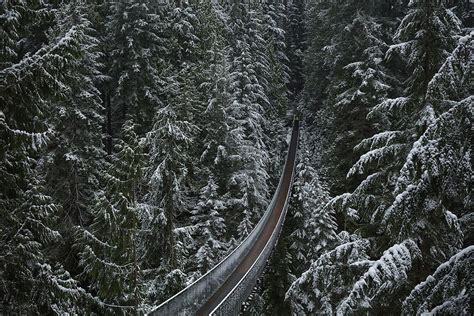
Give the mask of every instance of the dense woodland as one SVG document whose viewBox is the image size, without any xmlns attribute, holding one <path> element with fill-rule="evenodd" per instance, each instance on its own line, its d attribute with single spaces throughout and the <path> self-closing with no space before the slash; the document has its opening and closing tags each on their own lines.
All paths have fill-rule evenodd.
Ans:
<svg viewBox="0 0 474 316">
<path fill-rule="evenodd" d="M 297 173 L 284 229 L 269 264 L 244 308 L 244 314 L 271 315 L 349 315 L 414 314 L 472 315 L 474 245 L 473 240 L 472 152 L 474 34 L 467 1 L 420 0 L 336 1 L 298 0 L 0 0 L 0 314 L 143 314 L 207 272 L 247 236 L 263 214 L 277 184 L 285 156 L 290 123 L 295 112 L 302 121 Z"/>
</svg>

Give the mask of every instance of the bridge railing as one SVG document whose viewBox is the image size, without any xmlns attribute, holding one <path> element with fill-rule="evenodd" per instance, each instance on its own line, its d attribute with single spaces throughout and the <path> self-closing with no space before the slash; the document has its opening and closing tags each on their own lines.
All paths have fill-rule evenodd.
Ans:
<svg viewBox="0 0 474 316">
<path fill-rule="evenodd" d="M 246 238 L 239 245 L 214 267 L 190 285 L 178 293 L 161 304 L 149 313 L 149 315 L 192 315 L 205 303 L 207 299 L 213 295 L 225 281 L 235 270 L 250 251 L 255 242 L 259 237 L 272 214 L 272 211 L 274 207 L 281 187 L 284 180 L 283 177 L 284 173 L 282 173 L 278 186 L 272 199 L 263 216 L 256 226 Z M 288 164 L 289 149 L 284 166 Z M 297 128 L 296 121 L 293 130 Z"/>
<path fill-rule="evenodd" d="M 296 161 L 293 166 L 291 181 L 286 196 L 282 212 L 281 213 L 277 224 L 275 228 L 261 253 L 251 267 L 244 276 L 232 290 L 227 295 L 220 303 L 209 315 L 239 315 L 243 303 L 247 300 L 253 289 L 259 277 L 265 269 L 268 260 L 277 242 L 283 226 L 287 211 L 289 198 L 290 196 L 295 173 Z M 279 191 L 277 189 L 275 197 Z"/>
</svg>

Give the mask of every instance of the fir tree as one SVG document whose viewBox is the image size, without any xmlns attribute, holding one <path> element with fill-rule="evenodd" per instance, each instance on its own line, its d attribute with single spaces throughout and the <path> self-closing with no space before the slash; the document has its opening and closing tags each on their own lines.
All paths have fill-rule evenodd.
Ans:
<svg viewBox="0 0 474 316">
<path fill-rule="evenodd" d="M 193 237 L 199 246 L 195 254 L 195 263 L 199 271 L 203 274 L 216 265 L 223 253 L 225 246 L 222 241 L 226 228 L 223 218 L 221 214 L 225 208 L 225 204 L 219 198 L 217 191 L 217 186 L 211 176 L 206 186 L 202 188 L 200 197 L 191 219 L 193 221 L 195 233 Z"/>
<path fill-rule="evenodd" d="M 95 204 L 90 211 L 94 219 L 89 228 L 78 228 L 77 235 L 77 242 L 75 246 L 78 250 L 82 269 L 81 277 L 89 283 L 91 292 L 96 294 L 100 301 L 105 303 L 105 307 L 111 304 L 121 305 L 134 310 L 142 304 L 143 296 L 140 261 L 141 256 L 138 252 L 138 236 L 140 225 L 137 200 L 145 157 L 143 151 L 143 145 L 134 130 L 136 128 L 132 121 L 126 121 L 122 129 L 122 138 L 116 145 L 116 153 L 113 157 L 110 168 L 105 176 L 107 185 L 104 193 L 97 193 Z M 114 309 L 110 311 L 118 311 Z"/>
<path fill-rule="evenodd" d="M 161 73 L 165 67 L 161 56 L 166 53 L 165 42 L 161 34 L 162 30 L 166 25 L 160 22 L 159 12 L 151 1 L 144 0 L 139 1 L 123 1 L 110 4 L 111 14 L 107 25 L 107 29 L 110 37 L 111 49 L 110 56 L 112 63 L 108 72 L 112 80 L 111 85 L 112 118 L 113 130 L 118 130 L 127 117 L 132 117 L 138 129 L 139 135 L 144 135 L 151 125 L 155 111 L 162 102 L 163 77 Z"/>
<path fill-rule="evenodd" d="M 58 33 L 63 29 L 75 29 L 74 35 L 82 40 L 80 55 L 73 60 L 74 71 L 68 79 L 69 90 L 66 97 L 58 101 L 51 113 L 51 123 L 54 127 L 55 134 L 50 144 L 51 148 L 48 169 L 48 184 L 56 199 L 62 205 L 64 212 L 63 220 L 66 225 L 63 229 L 70 231 L 70 225 L 86 225 L 89 221 L 86 209 L 93 202 L 95 192 L 100 191 L 99 174 L 103 170 L 105 153 L 102 149 L 102 140 L 101 127 L 103 123 L 102 114 L 103 109 L 101 103 L 100 94 L 95 85 L 101 75 L 98 69 L 98 60 L 99 54 L 97 50 L 98 40 L 92 36 L 91 25 L 85 13 L 86 8 L 75 2 L 64 6 L 58 17 Z M 75 45 L 80 45 L 79 43 L 71 43 Z"/>
<path fill-rule="evenodd" d="M 317 258 L 320 253 L 329 248 L 336 239 L 335 233 L 336 229 L 336 225 L 332 216 L 324 207 L 327 202 L 327 193 L 322 186 L 316 172 L 310 165 L 308 157 L 305 154 L 306 147 L 302 146 L 303 157 L 302 161 L 297 167 L 298 171 L 296 175 L 291 202 L 290 214 L 294 219 L 294 224 L 295 228 L 291 235 L 292 244 L 290 246 L 290 250 L 294 255 L 299 267 L 293 271 L 300 273 L 305 269 L 312 258 Z"/>
<path fill-rule="evenodd" d="M 230 13 L 234 44 L 232 44 L 230 78 L 230 88 L 231 98 L 228 113 L 230 120 L 230 146 L 235 149 L 231 152 L 233 163 L 236 168 L 229 182 L 230 207 L 243 215 L 239 230 L 241 239 L 248 232 L 251 225 L 255 224 L 263 212 L 264 204 L 267 198 L 267 183 L 268 175 L 266 171 L 268 156 L 262 132 L 265 122 L 263 117 L 264 107 L 268 102 L 264 88 L 258 77 L 254 62 L 263 52 L 252 51 L 250 39 L 256 34 L 248 33 L 247 23 L 253 23 L 244 5 L 239 2 L 232 4 Z"/>
<path fill-rule="evenodd" d="M 285 54 L 288 59 L 289 80 L 287 85 L 290 98 L 293 102 L 304 87 L 304 71 L 303 66 L 304 52 L 306 48 L 306 33 L 307 33 L 305 20 L 306 8 L 304 0 L 293 0 L 286 3 L 286 11 L 287 21 L 284 25 L 285 35 Z"/>
<path fill-rule="evenodd" d="M 285 33 L 284 28 L 286 21 L 284 13 L 284 6 L 282 2 L 270 0 L 263 3 L 262 8 L 263 13 L 262 22 L 263 28 L 262 33 L 266 43 L 268 63 L 268 88 L 266 94 L 272 107 L 266 116 L 270 118 L 280 118 L 286 116 L 287 100 L 287 91 L 286 86 L 289 81 L 288 57 L 286 55 Z"/>
<path fill-rule="evenodd" d="M 371 243 L 367 239 L 362 239 L 356 235 L 351 235 L 346 232 L 341 232 L 338 236 L 338 245 L 320 256 L 311 264 L 310 268 L 301 275 L 291 286 L 286 295 L 287 299 L 291 300 L 293 314 L 334 314 L 338 303 L 344 295 L 349 293 L 358 275 L 366 268 L 370 265 L 369 255 L 371 247 Z"/>
<path fill-rule="evenodd" d="M 408 68 L 414 72 L 407 80 L 406 92 L 408 96 L 395 99 L 389 99 L 374 107 L 372 114 L 384 112 L 383 116 L 391 122 L 389 129 L 361 142 L 359 147 L 370 148 L 349 171 L 349 175 L 360 173 L 370 174 L 361 184 L 356 191 L 361 193 L 365 192 L 376 183 L 385 182 L 386 189 L 379 193 L 388 197 L 395 191 L 396 198 L 375 198 L 378 203 L 371 216 L 371 221 L 382 221 L 383 225 L 388 228 L 390 234 L 397 234 L 401 224 L 411 231 L 414 221 L 391 216 L 396 209 L 398 214 L 411 214 L 406 210 L 412 207 L 413 203 L 426 203 L 431 199 L 423 194 L 416 197 L 408 192 L 417 187 L 421 189 L 419 185 L 401 185 L 409 191 L 402 194 L 399 180 L 393 181 L 404 173 L 402 165 L 406 158 L 405 166 L 411 165 L 411 160 L 409 152 L 417 152 L 417 143 L 413 137 L 421 134 L 435 121 L 432 103 L 425 96 L 427 87 L 435 73 L 435 65 L 440 66 L 442 57 L 446 58 L 445 52 L 451 44 L 453 35 L 459 25 L 453 14 L 440 3 L 429 3 L 422 1 L 413 1 L 411 9 L 397 31 L 395 39 L 406 39 L 411 41 L 398 44 L 392 47 L 388 54 L 392 54 L 394 50 L 400 50 L 408 59 Z M 373 194 L 362 198 L 358 205 L 370 203 L 374 200 Z M 402 233 L 395 239 L 400 242 L 415 235 Z M 454 224 L 448 219 L 443 225 L 450 227 Z M 440 259 L 444 258 L 445 252 L 440 250 Z M 410 205 L 405 203 L 405 198 L 411 199 Z M 434 210 L 444 211 L 432 205 Z M 420 90 L 420 85 L 424 86 L 424 90 Z M 439 227 L 433 231 L 442 231 Z M 432 238 L 433 237 L 426 236 L 421 239 Z M 433 24 L 434 19 L 440 22 Z M 419 211 L 414 213 L 422 216 Z M 415 19 L 416 23 L 409 23 Z M 394 229 L 391 224 L 399 228 Z M 422 183 L 427 183 L 421 179 Z"/>
<path fill-rule="evenodd" d="M 384 310 L 399 310 L 399 306 L 394 305 L 393 301 L 387 300 L 387 296 L 391 296 L 404 287 L 408 286 L 408 273 L 412 269 L 412 265 L 421 253 L 415 242 L 410 239 L 399 244 L 394 245 L 385 251 L 380 259 L 369 264 L 368 270 L 354 283 L 352 288 L 346 298 L 339 303 L 336 310 L 336 314 L 341 315 L 352 313 L 377 313 Z"/>
<path fill-rule="evenodd" d="M 0 58 L 0 101 L 2 105 L 0 112 L 0 158 L 0 213 L 2 217 L 0 243 L 2 255 L 0 259 L 0 270 L 2 305 L 8 307 L 8 313 L 40 313 L 63 312 L 70 309 L 72 304 L 77 304 L 84 293 L 70 276 L 59 264 L 53 264 L 53 256 L 48 247 L 60 241 L 61 235 L 54 228 L 55 220 L 60 208 L 47 193 L 42 168 L 45 162 L 41 155 L 52 135 L 51 125 L 46 124 L 46 115 L 50 110 L 50 104 L 59 99 L 68 95 L 68 81 L 75 68 L 75 56 L 81 56 L 84 38 L 75 26 L 49 39 L 45 35 L 45 30 L 55 20 L 48 2 L 33 1 L 29 3 L 8 1 L 0 4 L 0 20 L 2 20 L 2 30 L 0 34 L 3 43 Z"/>
<path fill-rule="evenodd" d="M 349 171 L 348 176 L 363 179 L 353 192 L 338 196 L 325 207 L 343 216 L 344 229 L 357 232 L 359 241 L 371 246 L 354 253 L 366 255 L 350 266 L 355 269 L 348 274 L 340 270 L 336 273 L 348 278 L 333 297 L 331 285 L 318 285 L 319 273 L 332 275 L 322 258 L 351 245 L 351 241 L 339 240 L 340 246 L 323 254 L 294 284 L 288 295 L 292 296 L 294 310 L 298 313 L 378 313 L 388 310 L 402 310 L 402 302 L 413 286 L 460 249 L 463 243 L 459 217 L 467 218 L 466 208 L 471 208 L 466 189 L 469 184 L 460 174 L 472 174 L 469 157 L 470 147 L 460 135 L 465 134 L 471 119 L 466 107 L 471 101 L 466 90 L 467 61 L 470 53 L 464 37 L 450 56 L 448 52 L 453 49 L 459 25 L 455 16 L 441 2 L 411 1 L 409 11 L 397 30 L 394 38 L 398 43 L 390 47 L 385 61 L 379 60 L 376 67 L 377 58 L 368 57 L 364 63 L 351 63 L 342 70 L 354 71 L 354 81 L 346 80 L 341 87 L 344 91 L 335 101 L 350 104 L 354 101 L 369 105 L 369 118 L 380 131 L 354 147 L 357 152 L 365 151 Z M 370 31 L 367 43 L 362 41 L 363 52 L 381 56 L 385 45 L 375 31 Z M 459 294 L 459 301 L 445 297 L 446 305 L 437 300 L 440 309 L 462 310 L 463 294 Z M 393 68 L 400 78 L 406 75 L 403 89 L 397 89 L 398 83 L 385 74 L 388 67 Z M 376 25 L 358 12 L 350 27 Z M 395 58 L 406 63 L 407 71 L 403 72 L 394 63 Z M 329 11 L 317 11 L 315 15 L 332 15 L 328 4 L 319 4 L 327 7 Z M 339 53 L 337 37 L 331 39 L 332 47 Z M 337 63 L 325 65 L 337 72 Z M 385 99 L 395 93 L 401 93 L 402 97 Z M 387 295 L 397 303 L 387 305 Z M 364 32 L 357 32 L 356 36 L 364 37 Z M 348 83 L 356 87 L 345 90 Z M 321 36 L 314 43 L 321 45 Z M 343 155 L 331 153 L 334 158 Z M 369 123 L 365 122 L 361 126 L 366 128 Z M 451 131 L 447 132 L 447 126 L 451 126 Z"/>
<path fill-rule="evenodd" d="M 404 301 L 402 311 L 403 313 L 412 314 L 432 313 L 439 314 L 466 315 L 470 313 L 470 309 L 469 304 L 473 294 L 472 286 L 469 285 L 472 280 L 471 273 L 473 266 L 473 246 L 469 246 L 455 254 L 446 262 L 440 265 L 433 274 L 429 276 L 426 280 L 416 286 Z"/>
<path fill-rule="evenodd" d="M 169 42 L 169 57 L 173 64 L 178 69 L 182 67 L 182 63 L 192 63 L 198 61 L 196 54 L 200 39 L 198 38 L 197 34 L 199 21 L 196 14 L 192 1 L 184 0 L 180 0 L 178 1 L 171 1 L 167 8 L 169 16 L 167 18 L 167 23 L 170 31 L 171 31 L 167 38 Z"/>
<path fill-rule="evenodd" d="M 200 42 L 205 58 L 202 66 L 204 75 L 200 87 L 202 98 L 202 103 L 207 106 L 199 115 L 200 139 L 202 140 L 201 149 L 198 154 L 200 155 L 200 161 L 203 165 L 201 169 L 206 174 L 211 174 L 218 187 L 217 192 L 221 196 L 227 192 L 227 186 L 230 176 L 231 162 L 229 158 L 229 119 L 227 109 L 230 102 L 229 83 L 229 64 L 226 52 L 226 27 L 223 15 L 223 8 L 213 1 L 202 1 L 200 10 L 202 39 Z"/>
<path fill-rule="evenodd" d="M 352 150 L 360 141 L 374 134 L 377 125 L 372 121 L 368 121 L 366 117 L 371 108 L 386 98 L 396 84 L 396 80 L 390 75 L 387 69 L 383 64 L 384 55 L 389 46 L 385 43 L 384 25 L 389 23 L 381 24 L 374 18 L 360 11 L 353 14 L 353 19 L 344 29 L 341 40 L 340 49 L 346 52 L 350 55 L 343 60 L 348 63 L 334 76 L 338 83 L 330 90 L 335 114 L 334 119 L 331 123 L 335 134 L 331 156 L 343 158 L 330 163 L 332 176 L 336 181 L 331 187 L 332 192 L 339 193 L 354 189 L 358 179 L 354 176 L 348 182 L 345 177 L 350 168 L 357 160 L 357 153 Z"/>
<path fill-rule="evenodd" d="M 150 155 L 152 163 L 150 173 L 150 181 L 149 186 L 151 190 L 148 195 L 149 203 L 153 206 L 155 214 L 153 220 L 160 240 L 158 252 L 162 262 L 153 261 L 152 265 L 162 264 L 171 269 L 177 268 L 180 264 L 178 257 L 181 251 L 176 242 L 176 234 L 175 229 L 177 212 L 186 210 L 186 191 L 187 163 L 189 158 L 186 154 L 196 130 L 196 126 L 182 118 L 181 113 L 185 112 L 180 101 L 166 106 L 158 111 L 153 128 L 147 135 L 147 140 L 151 150 Z"/>
<path fill-rule="evenodd" d="M 281 236 L 268 264 L 262 282 L 262 299 L 264 303 L 260 314 L 265 315 L 287 315 L 291 314 L 291 306 L 289 301 L 285 299 L 285 295 L 291 284 L 292 279 L 291 268 L 296 262 L 292 260 L 288 244 L 289 241 L 288 234 L 284 226 Z"/>
</svg>

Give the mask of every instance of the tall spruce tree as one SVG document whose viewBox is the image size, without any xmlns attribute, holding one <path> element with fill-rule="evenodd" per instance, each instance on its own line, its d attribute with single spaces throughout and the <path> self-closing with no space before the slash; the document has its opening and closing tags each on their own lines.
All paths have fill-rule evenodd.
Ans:
<svg viewBox="0 0 474 316">
<path fill-rule="evenodd" d="M 387 189 L 382 192 L 383 198 L 379 199 L 374 212 L 371 216 L 372 220 L 381 221 L 391 237 L 401 241 L 417 234 L 399 234 L 402 225 L 413 228 L 414 221 L 407 218 L 402 219 L 398 216 L 402 214 L 422 214 L 419 212 L 407 213 L 407 208 L 411 208 L 410 204 L 400 205 L 403 190 L 399 180 L 393 181 L 402 174 L 406 158 L 410 159 L 409 152 L 414 150 L 417 145 L 417 140 L 435 120 L 435 114 L 431 100 L 426 99 L 426 94 L 429 83 L 447 55 L 447 51 L 451 51 L 454 45 L 453 39 L 459 30 L 459 20 L 440 2 L 412 1 L 410 10 L 400 25 L 395 35 L 395 39 L 403 42 L 394 45 L 388 52 L 389 57 L 398 50 L 407 61 L 407 66 L 411 74 L 406 81 L 405 96 L 394 99 L 389 99 L 374 107 L 369 115 L 380 114 L 384 122 L 389 124 L 385 130 L 362 142 L 358 148 L 370 148 L 349 171 L 349 175 L 360 173 L 369 174 L 356 191 L 363 192 L 376 183 L 385 183 Z M 443 240 L 433 235 L 426 235 L 421 239 L 423 253 L 428 250 L 425 246 Z M 452 226 L 449 220 L 443 224 L 437 221 L 435 231 L 441 232 L 444 225 Z M 450 254 L 441 251 L 439 260 Z M 443 209 L 438 209 L 440 217 L 445 218 Z M 394 209 L 399 209 L 398 215 L 394 217 Z M 361 199 L 374 199 L 370 195 Z M 424 204 L 425 198 L 419 201 Z M 391 196 L 394 190 L 396 196 Z"/>
<path fill-rule="evenodd" d="M 118 131 L 125 120 L 131 117 L 137 126 L 139 135 L 144 135 L 149 129 L 152 124 L 155 111 L 161 105 L 164 82 L 164 78 L 161 73 L 164 67 L 162 59 L 167 52 L 162 33 L 167 26 L 160 18 L 159 11 L 153 1 L 142 0 L 138 1 L 124 1 L 108 3 L 111 11 L 107 25 L 107 31 L 110 37 L 109 42 L 111 46 L 109 56 L 112 61 L 108 73 L 111 78 L 109 85 L 111 102 L 110 109 L 111 113 L 109 118 L 112 130 Z"/>
<path fill-rule="evenodd" d="M 79 253 L 82 279 L 88 283 L 91 293 L 97 296 L 100 302 L 99 306 L 110 312 L 125 312 L 138 311 L 138 307 L 143 303 L 143 295 L 141 271 L 141 253 L 139 253 L 138 243 L 140 224 L 140 217 L 138 203 L 139 190 L 145 159 L 143 151 L 143 145 L 135 131 L 136 126 L 130 119 L 124 123 L 121 133 L 122 137 L 117 143 L 110 167 L 105 175 L 106 187 L 105 192 L 98 192 L 95 197 L 95 203 L 89 211 L 94 219 L 88 228 L 78 227 L 75 247 Z"/>
<path fill-rule="evenodd" d="M 464 106 L 471 101 L 460 90 L 452 102 L 447 97 L 452 86 L 463 86 L 468 69 L 463 67 L 463 41 L 450 58 L 448 52 L 453 49 L 456 36 L 459 31 L 459 22 L 441 1 L 410 1 L 410 8 L 395 34 L 396 43 L 388 51 L 386 65 L 394 67 L 390 62 L 394 57 L 406 62 L 407 71 L 399 74 L 407 74 L 403 87 L 402 97 L 387 99 L 373 90 L 367 92 L 368 97 L 382 98 L 382 102 L 370 109 L 369 118 L 377 122 L 381 132 L 362 141 L 355 149 L 366 151 L 349 171 L 348 176 L 362 175 L 362 180 L 353 193 L 338 196 L 327 206 L 343 212 L 355 225 L 344 225 L 344 229 L 357 232 L 360 240 L 371 246 L 364 252 L 377 260 L 371 261 L 362 258 L 356 266 L 361 270 L 350 272 L 351 280 L 337 298 L 328 298 L 329 291 L 316 286 L 309 290 L 303 290 L 308 283 L 317 284 L 318 271 L 325 271 L 325 262 L 318 260 L 294 284 L 290 295 L 305 293 L 302 298 L 294 297 L 296 310 L 311 312 L 324 310 L 333 313 L 378 313 L 387 309 L 401 311 L 404 297 L 409 294 L 411 288 L 429 274 L 434 268 L 455 253 L 462 246 L 462 236 L 457 215 L 467 206 L 459 202 L 452 204 L 447 201 L 465 199 L 467 182 L 462 180 L 453 185 L 453 177 L 459 179 L 459 174 L 454 169 L 470 174 L 469 160 L 465 158 L 471 147 L 459 137 L 471 119 Z M 443 126 L 457 126 L 452 136 L 446 137 Z M 387 294 L 396 299 L 398 304 L 387 304 Z M 448 148 L 458 148 L 459 154 L 447 154 Z M 446 76 L 454 79 L 446 86 Z M 446 198 L 444 192 L 450 192 L 451 198 Z M 453 303 L 453 310 L 460 307 Z M 458 289 L 446 287 L 447 291 Z M 343 242 L 338 248 L 347 246 Z M 436 73 L 441 66 L 440 75 Z M 329 251 L 323 257 L 333 252 Z"/>
<path fill-rule="evenodd" d="M 223 218 L 221 214 L 225 209 L 224 201 L 220 200 L 217 191 L 218 188 L 211 176 L 206 186 L 202 188 L 200 197 L 197 205 L 193 211 L 192 220 L 195 232 L 194 235 L 195 240 L 198 245 L 195 255 L 195 263 L 200 273 L 203 274 L 215 266 L 226 249 L 226 244 L 222 242 L 226 227 Z"/>
<path fill-rule="evenodd" d="M 284 24 L 285 33 L 285 51 L 288 61 L 289 80 L 287 85 L 290 99 L 294 101 L 304 87 L 304 71 L 303 66 L 304 52 L 306 48 L 306 35 L 307 31 L 306 24 L 306 7 L 305 0 L 293 0 L 285 2 L 286 20 L 286 24 Z"/>
<path fill-rule="evenodd" d="M 228 111 L 230 119 L 230 146 L 235 149 L 231 153 L 235 168 L 229 183 L 230 208 L 235 212 L 242 214 L 238 228 L 240 239 L 247 235 L 251 228 L 261 216 L 267 197 L 267 183 L 268 175 L 266 169 L 268 158 L 267 150 L 263 138 L 263 128 L 265 121 L 263 116 L 264 108 L 268 103 L 263 84 L 259 80 L 255 64 L 264 53 L 253 46 L 251 40 L 255 35 L 256 30 L 249 30 L 249 26 L 255 22 L 243 2 L 238 1 L 233 3 L 230 9 L 232 36 L 229 59 L 231 57 L 230 82 L 231 101 Z"/>
<path fill-rule="evenodd" d="M 94 195 L 101 190 L 100 175 L 105 166 L 101 129 L 103 122 L 100 94 L 95 85 L 101 76 L 98 61 L 99 54 L 97 48 L 98 40 L 92 36 L 93 32 L 87 13 L 87 7 L 73 0 L 70 4 L 65 5 L 58 15 L 58 24 L 55 31 L 60 33 L 74 27 L 76 34 L 82 38 L 82 42 L 74 45 L 81 45 L 81 54 L 73 60 L 74 71 L 68 79 L 68 87 L 67 96 L 57 101 L 50 112 L 50 123 L 54 128 L 55 133 L 49 145 L 50 149 L 47 170 L 48 185 L 52 194 L 62 207 L 61 225 L 65 238 L 70 237 L 72 225 L 89 225 L 90 219 L 86 209 L 93 203 Z"/>
<path fill-rule="evenodd" d="M 226 113 L 226 109 L 230 97 L 228 85 L 229 77 L 229 64 L 227 60 L 227 55 L 225 51 L 226 45 L 226 25 L 224 9 L 215 1 L 202 1 L 198 13 L 201 21 L 199 49 L 204 59 L 201 63 L 202 70 L 203 75 L 199 86 L 201 92 L 202 102 L 205 106 L 201 114 L 199 113 L 198 118 L 201 128 L 202 141 L 201 162 L 205 163 L 205 167 L 210 168 L 213 173 L 221 171 L 226 168 L 220 168 L 212 167 L 217 156 L 217 151 L 220 146 L 225 146 L 226 139 L 228 132 L 228 127 Z M 224 177 L 219 175 L 215 180 L 221 182 Z M 220 186 L 222 191 L 224 186 Z"/>
<path fill-rule="evenodd" d="M 84 54 L 83 48 L 88 37 L 82 32 L 84 25 L 76 25 L 50 38 L 46 34 L 47 29 L 55 22 L 53 6 L 49 2 L 33 1 L 28 3 L 7 1 L 0 4 L 0 18 L 2 22 L 2 30 L 0 34 L 3 43 L 0 55 L 0 101 L 2 105 L 0 112 L 1 155 L 0 172 L 0 212 L 3 219 L 1 223 L 0 247 L 2 254 L 0 258 L 0 271 L 2 304 L 8 313 L 63 313 L 68 310 L 75 310 L 84 292 L 59 263 L 55 263 L 53 254 L 48 247 L 61 240 L 61 235 L 54 229 L 56 217 L 60 208 L 47 193 L 42 168 L 45 164 L 43 157 L 43 151 L 49 143 L 53 132 L 51 125 L 47 124 L 46 116 L 52 109 L 51 104 L 69 96 L 69 83 L 77 67 L 77 59 Z"/>
<path fill-rule="evenodd" d="M 182 119 L 178 114 L 180 103 L 169 105 L 159 110 L 156 116 L 156 121 L 152 130 L 148 133 L 147 138 L 151 149 L 150 158 L 154 163 L 150 173 L 150 185 L 149 200 L 155 209 L 154 221 L 157 232 L 161 238 L 159 255 L 163 264 L 172 269 L 179 267 L 178 257 L 179 251 L 175 233 L 177 210 L 185 211 L 187 207 L 185 198 L 186 194 L 187 158 L 186 151 L 192 140 L 192 133 L 197 129 L 192 123 Z M 155 261 L 155 265 L 160 263 Z"/>
<path fill-rule="evenodd" d="M 268 64 L 268 88 L 266 93 L 270 103 L 270 108 L 266 116 L 270 118 L 278 118 L 285 117 L 287 108 L 288 99 L 287 86 L 289 79 L 288 57 L 286 55 L 286 46 L 285 41 L 286 35 L 284 29 L 286 24 L 285 9 L 283 2 L 278 0 L 268 0 L 263 3 L 261 9 L 263 13 L 262 20 L 262 36 L 265 40 L 266 44 Z"/>
</svg>

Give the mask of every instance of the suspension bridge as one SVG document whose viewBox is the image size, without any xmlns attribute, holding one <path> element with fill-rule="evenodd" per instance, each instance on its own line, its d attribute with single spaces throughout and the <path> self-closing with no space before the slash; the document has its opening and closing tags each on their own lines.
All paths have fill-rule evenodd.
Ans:
<svg viewBox="0 0 474 316">
<path fill-rule="evenodd" d="M 263 272 L 273 249 L 277 243 L 285 218 L 294 177 L 295 171 L 299 134 L 299 119 L 294 119 L 290 142 L 283 171 L 276 191 L 264 215 L 246 239 L 219 263 L 200 278 L 190 285 L 151 311 L 149 315 L 157 316 L 180 315 L 239 315 L 242 305 L 249 297 L 259 277 Z"/>
</svg>

